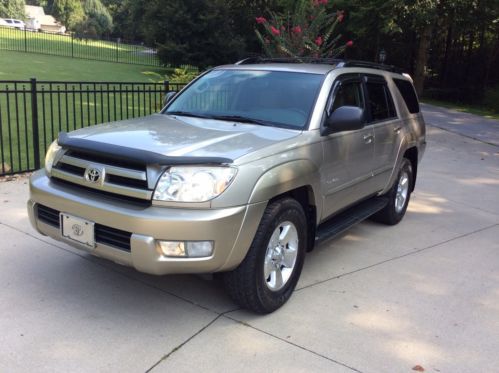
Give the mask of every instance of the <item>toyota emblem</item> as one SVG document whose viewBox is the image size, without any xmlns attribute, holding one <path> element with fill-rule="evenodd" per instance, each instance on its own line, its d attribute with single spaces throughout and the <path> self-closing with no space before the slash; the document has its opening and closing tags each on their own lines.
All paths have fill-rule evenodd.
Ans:
<svg viewBox="0 0 499 373">
<path fill-rule="evenodd" d="M 85 172 L 84 176 L 86 181 L 93 183 L 98 183 L 102 176 L 102 171 L 96 168 L 89 168 L 85 170 Z"/>
<path fill-rule="evenodd" d="M 78 224 L 75 224 L 71 227 L 73 231 L 73 234 L 76 236 L 82 236 L 84 234 L 84 230 L 82 226 Z"/>
</svg>

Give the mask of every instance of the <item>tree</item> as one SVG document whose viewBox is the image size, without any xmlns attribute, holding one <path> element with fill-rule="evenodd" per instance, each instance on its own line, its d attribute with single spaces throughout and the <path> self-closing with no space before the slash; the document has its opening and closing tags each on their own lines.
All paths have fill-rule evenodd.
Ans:
<svg viewBox="0 0 499 373">
<path fill-rule="evenodd" d="M 103 34 L 107 34 L 111 32 L 113 25 L 113 21 L 111 16 L 106 7 L 102 4 L 100 0 L 84 0 L 83 5 L 83 9 L 85 14 L 85 18 L 76 28 L 79 33 L 87 35 L 95 36 L 99 36 Z"/>
<path fill-rule="evenodd" d="M 84 20 L 85 14 L 80 0 L 53 0 L 51 8 L 51 12 L 57 20 L 58 20 L 69 29 L 73 29 Z"/>
<path fill-rule="evenodd" d="M 25 0 L 0 0 L 0 18 L 10 18 L 21 19 L 21 20 L 26 18 L 25 11 Z"/>
<path fill-rule="evenodd" d="M 344 52 L 345 48 L 352 45 L 351 41 L 339 47 L 335 47 L 341 38 L 341 34 L 336 34 L 337 26 L 343 21 L 344 15 L 343 11 L 332 12 L 327 6 L 328 0 L 298 0 L 290 10 L 279 13 L 271 12 L 271 20 L 261 16 L 256 18 L 256 22 L 264 31 L 264 36 L 257 28 L 255 32 L 267 55 L 271 57 L 277 56 L 288 57 L 330 57 L 335 58 Z"/>
<path fill-rule="evenodd" d="M 142 20 L 142 28 L 145 41 L 150 45 L 157 46 L 158 55 L 163 62 L 178 65 L 188 64 L 197 66 L 202 68 L 218 64 L 233 62 L 243 55 L 245 48 L 244 40 L 238 32 L 238 28 L 231 16 L 230 9 L 224 0 L 175 0 L 171 1 L 151 0 L 147 4 Z"/>
</svg>

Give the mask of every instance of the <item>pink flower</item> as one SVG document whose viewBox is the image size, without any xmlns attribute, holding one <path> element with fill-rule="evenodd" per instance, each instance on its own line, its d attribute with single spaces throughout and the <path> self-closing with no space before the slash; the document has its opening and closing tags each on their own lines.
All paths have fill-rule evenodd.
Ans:
<svg viewBox="0 0 499 373">
<path fill-rule="evenodd" d="M 322 5 L 326 5 L 328 4 L 328 0 L 313 0 L 313 5 L 317 7 L 317 6 Z"/>
<path fill-rule="evenodd" d="M 258 24 L 262 24 L 267 22 L 266 18 L 262 17 L 259 17 L 255 18 L 255 19 Z"/>
<path fill-rule="evenodd" d="M 296 26 L 292 28 L 292 32 L 296 34 L 301 34 L 302 32 L 301 26 L 297 25 L 299 26 Z"/>
<path fill-rule="evenodd" d="M 352 47 L 354 43 L 353 42 L 351 39 L 350 41 L 349 41 L 344 45 L 347 47 Z"/>
<path fill-rule="evenodd" d="M 276 36 L 280 35 L 280 30 L 279 30 L 273 26 L 270 26 L 271 33 Z"/>
<path fill-rule="evenodd" d="M 339 23 L 341 23 L 344 19 L 345 15 L 344 13 L 346 12 L 342 11 L 337 11 L 337 14 L 336 15 Z"/>
<path fill-rule="evenodd" d="M 323 40 L 321 36 L 318 36 L 315 40 L 315 44 L 319 46 L 321 46 L 323 42 Z"/>
</svg>

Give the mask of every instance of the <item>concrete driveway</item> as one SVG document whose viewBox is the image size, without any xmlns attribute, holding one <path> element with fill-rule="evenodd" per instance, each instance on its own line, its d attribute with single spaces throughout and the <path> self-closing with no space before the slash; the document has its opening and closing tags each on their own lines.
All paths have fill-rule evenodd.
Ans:
<svg viewBox="0 0 499 373">
<path fill-rule="evenodd" d="M 352 229 L 341 238 L 320 246 L 308 256 L 297 290 L 286 306 L 269 316 L 257 316 L 238 309 L 224 293 L 220 283 L 194 276 L 152 277 L 90 256 L 35 233 L 29 226 L 25 206 L 28 194 L 26 177 L 0 184 L 0 372 L 47 371 L 121 372 L 246 371 L 410 372 L 416 370 L 431 372 L 483 372 L 497 370 L 499 360 L 499 147 L 429 125 L 427 153 L 421 165 L 418 183 L 405 219 L 397 226 L 391 228 L 366 221 Z"/>
</svg>

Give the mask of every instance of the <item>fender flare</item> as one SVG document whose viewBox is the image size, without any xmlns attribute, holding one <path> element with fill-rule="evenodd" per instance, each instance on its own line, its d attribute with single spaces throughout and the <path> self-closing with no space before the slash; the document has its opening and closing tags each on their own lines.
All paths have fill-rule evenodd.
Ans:
<svg viewBox="0 0 499 373">
<path fill-rule="evenodd" d="M 402 140 L 399 147 L 397 154 L 396 160 L 389 179 L 387 183 L 384 188 L 380 194 L 384 194 L 388 192 L 393 185 L 397 177 L 397 173 L 407 150 L 413 147 L 417 147 L 417 143 L 413 140 L 409 140 L 410 135 L 406 135 Z"/>
<path fill-rule="evenodd" d="M 313 200 L 308 202 L 316 206 L 317 212 L 317 216 L 321 216 L 322 204 L 320 189 L 320 173 L 317 165 L 306 159 L 299 159 L 288 162 L 279 164 L 263 173 L 255 184 L 250 195 L 248 203 L 251 204 L 270 200 L 275 197 L 302 187 L 310 187 L 313 194 Z"/>
</svg>

